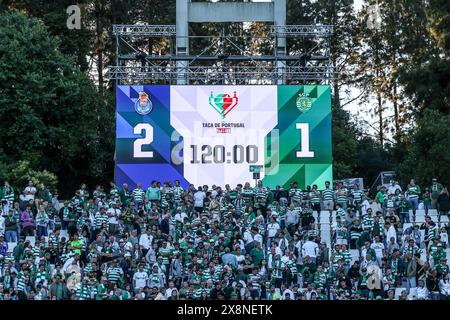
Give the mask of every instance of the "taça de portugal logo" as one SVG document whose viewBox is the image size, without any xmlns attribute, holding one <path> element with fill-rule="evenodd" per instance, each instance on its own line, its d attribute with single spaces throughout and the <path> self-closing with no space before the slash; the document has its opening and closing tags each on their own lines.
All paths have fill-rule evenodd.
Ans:
<svg viewBox="0 0 450 320">
<path fill-rule="evenodd" d="M 211 91 L 209 99 L 209 105 L 220 114 L 221 118 L 224 119 L 229 112 L 238 104 L 238 98 L 235 91 L 233 96 L 228 95 L 230 94 L 223 93 L 217 94 L 215 97 L 213 91 Z"/>
<path fill-rule="evenodd" d="M 310 110 L 312 106 L 312 100 L 309 96 L 309 94 L 300 93 L 296 101 L 296 106 L 299 110 L 301 112 L 306 112 Z"/>
<path fill-rule="evenodd" d="M 147 93 L 145 92 L 139 92 L 139 98 L 136 102 L 135 105 L 135 109 L 137 113 L 141 115 L 145 115 L 149 114 L 152 110 L 153 109 L 153 105 Z"/>
</svg>

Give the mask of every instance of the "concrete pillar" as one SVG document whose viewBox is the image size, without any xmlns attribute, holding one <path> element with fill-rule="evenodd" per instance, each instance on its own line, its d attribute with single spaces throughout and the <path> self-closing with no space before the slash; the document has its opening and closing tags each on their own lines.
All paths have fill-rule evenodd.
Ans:
<svg viewBox="0 0 450 320">
<path fill-rule="evenodd" d="M 187 56 L 189 53 L 188 26 L 188 2 L 191 0 L 176 0 L 176 54 L 179 56 Z M 188 60 L 177 60 L 176 64 L 177 68 L 177 84 L 188 84 L 186 70 L 188 64 Z"/>
</svg>

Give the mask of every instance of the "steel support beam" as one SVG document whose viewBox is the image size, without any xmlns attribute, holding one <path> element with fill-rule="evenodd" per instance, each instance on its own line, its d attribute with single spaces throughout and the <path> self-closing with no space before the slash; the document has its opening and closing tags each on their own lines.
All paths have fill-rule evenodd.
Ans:
<svg viewBox="0 0 450 320">
<path fill-rule="evenodd" d="M 189 20 L 188 17 L 188 0 L 176 0 L 176 52 L 177 56 L 182 57 L 186 57 L 189 53 L 188 25 Z M 178 60 L 177 63 L 178 76 L 177 79 L 177 84 L 188 84 L 187 75 L 184 71 L 188 65 L 188 60 Z"/>
</svg>

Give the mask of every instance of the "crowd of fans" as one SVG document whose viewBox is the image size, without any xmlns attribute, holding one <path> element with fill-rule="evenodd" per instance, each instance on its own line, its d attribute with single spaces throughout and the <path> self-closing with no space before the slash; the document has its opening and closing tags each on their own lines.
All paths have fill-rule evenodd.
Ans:
<svg viewBox="0 0 450 320">
<path fill-rule="evenodd" d="M 18 197 L 8 181 L 0 190 L 0 300 L 186 300 L 193 299 L 298 300 L 419 299 L 450 300 L 449 266 L 446 255 L 448 244 L 448 219 L 450 203 L 448 190 L 434 179 L 428 188 L 420 188 L 412 179 L 404 191 L 396 182 L 381 188 L 373 199 L 356 185 L 348 189 L 339 183 L 332 189 L 327 181 L 324 186 L 309 186 L 302 191 L 294 181 L 287 190 L 279 186 L 272 190 L 259 181 L 253 189 L 249 183 L 233 187 L 207 186 L 182 188 L 178 181 L 160 183 L 154 180 L 146 191 L 140 183 L 132 190 L 127 184 L 118 187 L 112 181 L 106 191 L 101 185 L 90 192 L 84 183 L 70 200 L 62 202 L 42 184 L 36 187 L 31 180 Z M 417 210 L 426 210 L 425 222 L 415 223 Z M 397 288 L 406 289 L 396 295 Z"/>
</svg>

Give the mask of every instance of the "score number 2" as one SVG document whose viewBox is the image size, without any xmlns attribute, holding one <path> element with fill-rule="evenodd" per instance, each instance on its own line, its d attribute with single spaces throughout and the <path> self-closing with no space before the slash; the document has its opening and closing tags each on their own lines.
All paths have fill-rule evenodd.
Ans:
<svg viewBox="0 0 450 320">
<path fill-rule="evenodd" d="M 154 132 L 153 128 L 150 124 L 146 123 L 140 123 L 142 124 L 137 124 L 134 128 L 133 133 L 137 135 L 143 134 L 142 133 L 142 131 L 145 131 L 144 138 L 139 138 L 134 141 L 133 146 L 133 154 L 134 158 L 152 158 L 153 156 L 153 152 L 151 151 L 142 151 L 142 146 L 144 145 L 148 145 L 152 143 L 154 139 Z"/>
</svg>

